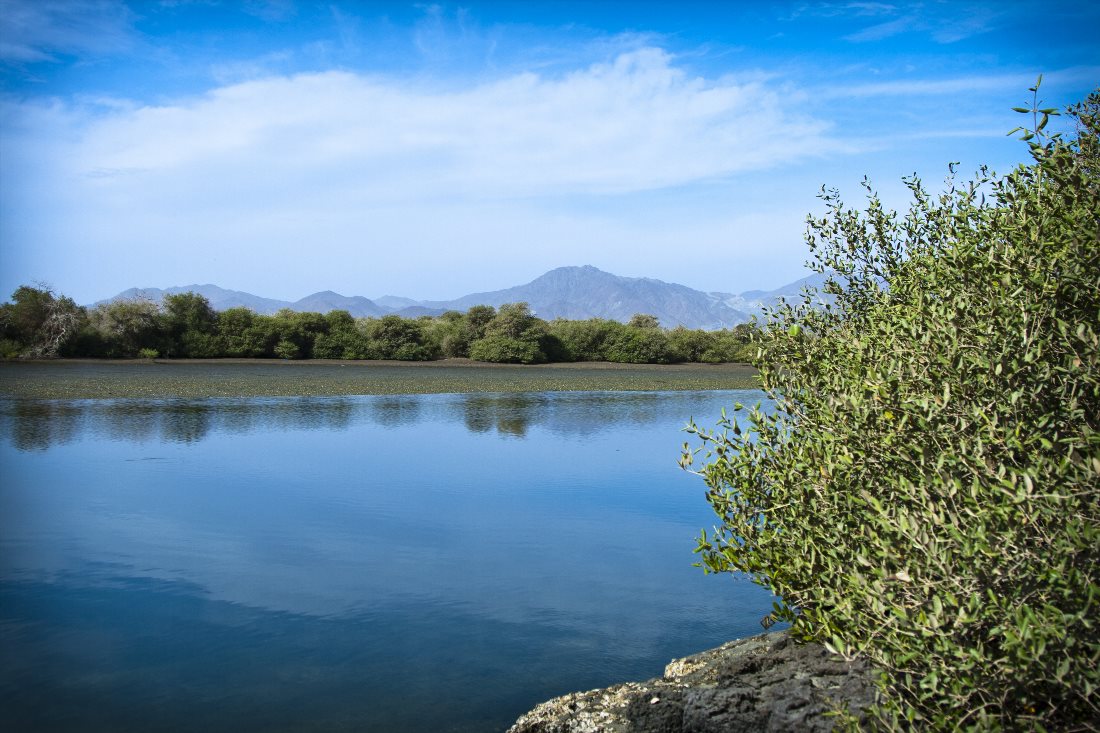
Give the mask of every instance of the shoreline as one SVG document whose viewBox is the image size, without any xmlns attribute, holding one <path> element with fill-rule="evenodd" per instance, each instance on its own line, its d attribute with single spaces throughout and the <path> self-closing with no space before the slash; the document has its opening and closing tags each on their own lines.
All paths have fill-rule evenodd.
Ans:
<svg viewBox="0 0 1100 733">
<path fill-rule="evenodd" d="M 795 643 L 786 631 L 774 631 L 731 641 L 715 648 L 669 662 L 662 676 L 639 682 L 625 682 L 599 689 L 569 693 L 541 703 L 519 717 L 506 733 L 750 733 L 792 731 L 827 733 L 835 728 L 834 711 L 845 710 L 863 725 L 867 723 L 866 712 L 877 699 L 873 670 L 864 660 L 849 661 L 816 643 Z"/>
</svg>

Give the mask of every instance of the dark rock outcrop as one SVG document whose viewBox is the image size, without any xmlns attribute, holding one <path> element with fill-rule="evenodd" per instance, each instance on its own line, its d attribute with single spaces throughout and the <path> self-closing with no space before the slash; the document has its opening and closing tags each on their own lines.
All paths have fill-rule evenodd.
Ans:
<svg viewBox="0 0 1100 733">
<path fill-rule="evenodd" d="M 844 706 L 857 715 L 876 699 L 871 670 L 865 663 L 847 661 L 816 644 L 795 644 L 785 632 L 774 632 L 731 642 L 717 648 L 669 663 L 662 678 L 567 695 L 545 702 L 519 718 L 508 733 L 755 733 L 769 731 L 830 731 L 835 720 L 824 713 Z"/>
</svg>

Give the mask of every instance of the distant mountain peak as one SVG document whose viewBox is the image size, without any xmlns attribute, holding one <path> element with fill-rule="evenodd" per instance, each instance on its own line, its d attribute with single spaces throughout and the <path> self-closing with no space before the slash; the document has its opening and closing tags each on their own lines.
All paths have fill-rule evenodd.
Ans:
<svg viewBox="0 0 1100 733">
<path fill-rule="evenodd" d="M 448 310 L 464 311 L 475 305 L 499 306 L 504 303 L 524 301 L 542 318 L 549 320 L 556 318 L 576 319 L 603 318 L 625 322 L 637 313 L 654 314 L 667 329 L 679 326 L 712 330 L 732 327 L 747 320 L 783 295 L 789 299 L 805 284 L 818 284 L 819 276 L 813 275 L 771 291 L 749 291 L 739 295 L 719 292 L 706 293 L 681 285 L 653 278 L 621 276 L 587 265 L 555 267 L 525 284 L 496 291 L 474 293 L 448 301 L 427 301 L 388 295 L 373 300 L 362 296 L 345 296 L 329 289 L 314 293 L 294 302 L 266 298 L 209 284 L 165 288 L 132 288 L 110 299 L 144 297 L 160 302 L 165 295 L 193 291 L 207 298 L 216 311 L 242 306 L 264 314 L 272 314 L 282 309 L 327 313 L 333 310 L 345 310 L 355 317 L 375 317 L 392 313 L 408 317 L 440 314 Z"/>
</svg>

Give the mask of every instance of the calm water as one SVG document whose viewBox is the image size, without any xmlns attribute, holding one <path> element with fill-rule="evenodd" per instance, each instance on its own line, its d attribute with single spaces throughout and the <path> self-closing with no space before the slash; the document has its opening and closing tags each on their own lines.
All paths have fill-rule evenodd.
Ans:
<svg viewBox="0 0 1100 733">
<path fill-rule="evenodd" d="M 501 731 L 531 705 L 560 693 L 659 675 L 666 661 L 755 632 L 772 599 L 745 579 L 710 576 L 691 566 L 697 530 L 714 524 L 700 480 L 675 466 L 688 417 L 712 425 L 723 406 L 760 400 L 759 392 L 667 392 L 190 400 L 0 401 L 0 727 L 5 730 L 262 731 L 290 730 Z"/>
</svg>

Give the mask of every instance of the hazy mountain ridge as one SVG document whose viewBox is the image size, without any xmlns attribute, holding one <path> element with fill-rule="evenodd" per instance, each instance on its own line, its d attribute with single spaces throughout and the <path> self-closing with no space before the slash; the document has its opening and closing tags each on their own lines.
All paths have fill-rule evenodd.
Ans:
<svg viewBox="0 0 1100 733">
<path fill-rule="evenodd" d="M 732 327 L 760 313 L 762 308 L 774 305 L 780 297 L 797 298 L 803 285 L 819 285 L 823 277 L 815 274 L 770 291 L 752 290 L 739 294 L 716 292 L 709 293 L 651 278 L 625 277 L 608 273 L 591 266 L 573 266 L 554 269 L 528 283 L 500 290 L 470 294 L 453 300 L 418 300 L 390 295 L 372 299 L 361 296 L 346 296 L 330 291 L 321 291 L 292 302 L 262 297 L 209 284 L 159 288 L 131 288 L 103 302 L 139 297 L 159 302 L 167 295 L 191 291 L 206 297 L 214 309 L 219 311 L 241 306 L 269 315 L 283 309 L 326 313 L 332 310 L 347 310 L 353 317 L 377 317 L 391 313 L 407 317 L 438 315 L 448 310 L 464 311 L 475 305 L 499 306 L 503 303 L 525 301 L 538 316 L 544 319 L 564 318 L 571 319 L 606 318 L 625 322 L 637 312 L 657 316 L 662 326 L 712 330 Z"/>
<path fill-rule="evenodd" d="M 803 287 L 813 287 L 820 290 L 825 281 L 825 275 L 814 273 L 805 277 L 771 291 L 751 290 L 738 294 L 719 292 L 707 293 L 730 307 L 741 311 L 751 316 L 761 317 L 764 308 L 773 308 L 778 305 L 781 299 L 785 299 L 789 302 L 800 302 Z M 819 302 L 832 302 L 833 296 L 826 295 L 819 292 L 817 298 Z"/>
</svg>

